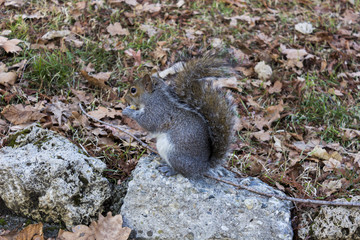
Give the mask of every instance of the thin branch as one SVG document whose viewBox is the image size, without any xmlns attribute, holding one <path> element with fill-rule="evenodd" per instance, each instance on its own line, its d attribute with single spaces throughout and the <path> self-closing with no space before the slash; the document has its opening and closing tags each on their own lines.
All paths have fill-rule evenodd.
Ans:
<svg viewBox="0 0 360 240">
<path fill-rule="evenodd" d="M 311 204 L 321 205 L 334 206 L 356 207 L 360 207 L 360 202 L 338 202 L 318 200 L 304 199 L 297 198 L 284 196 L 280 196 L 273 194 L 261 192 L 251 188 L 244 185 L 236 184 L 229 181 L 218 178 L 205 174 L 204 175 L 205 177 L 219 181 L 236 187 L 242 189 L 264 196 L 269 197 L 274 197 L 278 199 L 285 200 L 302 203 Z M 87 114 L 80 103 L 79 102 L 79 106 L 82 112 L 88 117 L 96 121 L 115 128 L 121 131 L 130 136 L 140 143 L 144 147 L 148 149 L 153 152 L 158 154 L 158 152 L 136 137 L 132 134 L 119 127 L 109 123 L 100 120 Z"/>
<path fill-rule="evenodd" d="M 159 153 L 154 149 L 152 148 L 147 144 L 145 143 L 141 140 L 132 134 L 121 128 L 112 124 L 105 122 L 96 118 L 92 116 L 87 113 L 86 112 L 83 108 L 80 102 L 79 105 L 79 106 L 81 110 L 87 117 L 92 119 L 96 121 L 106 125 L 117 129 L 123 132 L 131 137 L 137 141 L 144 147 L 157 154 Z"/>
<path fill-rule="evenodd" d="M 264 196 L 270 197 L 274 197 L 278 199 L 291 201 L 293 202 L 297 202 L 311 204 L 322 205 L 335 206 L 356 207 L 360 207 L 360 202 L 341 202 L 327 201 L 319 200 L 303 199 L 291 197 L 284 196 L 280 196 L 273 194 L 261 192 L 253 189 L 244 185 L 241 185 L 233 183 L 229 181 L 218 178 L 211 176 L 205 174 L 204 176 L 224 183 L 234 186 L 238 188 L 244 189 L 257 194 Z"/>
<path fill-rule="evenodd" d="M 26 61 L 23 67 L 21 75 L 19 82 L 22 82 L 24 74 L 26 68 L 33 59 L 34 59 L 35 55 L 33 56 L 28 60 Z"/>
</svg>

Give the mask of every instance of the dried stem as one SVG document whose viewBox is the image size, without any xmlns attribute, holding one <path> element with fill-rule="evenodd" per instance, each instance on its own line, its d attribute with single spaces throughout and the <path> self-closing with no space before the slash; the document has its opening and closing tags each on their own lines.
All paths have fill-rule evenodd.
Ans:
<svg viewBox="0 0 360 240">
<path fill-rule="evenodd" d="M 229 181 L 218 178 L 204 174 L 205 177 L 219 181 L 236 187 L 242 189 L 264 196 L 269 197 L 274 197 L 278 199 L 285 200 L 302 203 L 321 205 L 334 206 L 356 207 L 360 207 L 360 202 L 338 202 L 318 200 L 304 199 L 284 196 L 280 196 L 273 194 L 261 192 L 253 189 L 244 185 L 236 184 Z M 80 103 L 79 102 L 79 106 L 82 112 L 88 117 L 96 121 L 112 127 L 117 129 L 123 132 L 133 138 L 140 143 L 144 147 L 157 154 L 158 154 L 158 152 L 136 137 L 134 135 L 119 127 L 114 125 L 100 120 L 87 114 Z"/>
<path fill-rule="evenodd" d="M 356 207 L 360 207 L 360 202 L 340 202 L 328 201 L 318 200 L 304 199 L 291 197 L 283 196 L 279 196 L 274 194 L 266 193 L 258 191 L 246 186 L 233 183 L 229 181 L 207 175 L 203 175 L 206 177 L 225 183 L 234 186 L 238 188 L 244 189 L 257 194 L 264 196 L 270 197 L 274 197 L 278 199 L 291 201 L 295 202 L 320 205 L 335 206 Z"/>
</svg>

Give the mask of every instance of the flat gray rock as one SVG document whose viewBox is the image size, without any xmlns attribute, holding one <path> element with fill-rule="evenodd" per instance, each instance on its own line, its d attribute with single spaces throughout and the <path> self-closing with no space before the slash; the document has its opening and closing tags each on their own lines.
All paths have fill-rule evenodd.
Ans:
<svg viewBox="0 0 360 240">
<path fill-rule="evenodd" d="M 65 138 L 51 131 L 40 128 L 33 124 L 32 126 L 15 134 L 10 142 L 11 146 L 0 149 L 0 197 L 5 203 L 7 207 L 16 213 L 33 219 L 37 221 L 63 223 L 69 228 L 74 225 L 82 223 L 87 223 L 98 214 L 102 207 L 103 202 L 110 197 L 110 187 L 107 179 L 102 176 L 102 172 L 106 166 L 103 162 L 95 158 L 84 155 L 80 149 Z"/>
<path fill-rule="evenodd" d="M 360 208 L 356 207 L 330 206 L 322 206 L 320 210 L 313 213 L 309 212 L 302 214 L 302 220 L 300 224 L 301 228 L 299 229 L 298 234 L 300 239 L 331 239 L 335 240 L 340 239 L 352 239 L 350 240 L 360 239 Z M 350 202 L 360 202 L 360 196 L 354 196 Z M 346 202 L 346 199 L 338 199 L 334 201 Z"/>
<path fill-rule="evenodd" d="M 245 239 L 249 240 L 270 239 L 292 239 L 293 235 L 290 216 L 291 202 L 260 196 L 244 190 L 239 190 L 232 186 L 209 179 L 189 180 L 179 175 L 168 177 L 162 176 L 156 168 L 158 162 L 149 157 L 141 159 L 133 173 L 133 180 L 129 182 L 129 187 L 121 211 L 125 225 L 133 229 L 133 237 L 137 239 L 197 239 L 201 240 L 210 239 Z M 243 179 L 235 178 L 231 172 L 227 172 L 226 180 L 245 185 L 264 192 L 285 195 L 282 192 L 275 190 L 256 178 L 247 178 Z"/>
</svg>

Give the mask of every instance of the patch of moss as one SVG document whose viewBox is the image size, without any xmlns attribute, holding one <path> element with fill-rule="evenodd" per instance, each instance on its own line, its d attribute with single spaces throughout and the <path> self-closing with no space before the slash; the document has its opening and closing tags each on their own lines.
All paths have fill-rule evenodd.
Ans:
<svg viewBox="0 0 360 240">
<path fill-rule="evenodd" d="M 25 129 L 22 131 L 20 131 L 16 133 L 13 135 L 9 136 L 8 140 L 7 138 L 6 146 L 9 146 L 15 148 L 19 146 L 19 145 L 16 141 L 16 140 L 19 136 L 24 135 L 24 136 L 30 133 L 32 131 L 29 129 Z"/>
<path fill-rule="evenodd" d="M 55 225 L 57 226 L 44 227 L 44 231 L 58 231 L 60 227 L 60 226 Z"/>
<path fill-rule="evenodd" d="M 32 220 L 28 219 L 25 223 L 25 226 L 27 226 L 31 224 L 32 224 Z"/>
<path fill-rule="evenodd" d="M 5 219 L 1 218 L 0 219 L 0 225 L 3 226 L 7 225 L 7 223 Z"/>
<path fill-rule="evenodd" d="M 40 150 L 44 143 L 48 142 L 51 138 L 48 137 L 48 136 L 44 136 L 42 137 L 33 143 L 33 145 L 37 146 L 39 150 Z"/>
<path fill-rule="evenodd" d="M 70 199 L 74 202 L 75 206 L 79 206 L 81 202 L 81 196 L 78 194 L 75 195 Z"/>
</svg>

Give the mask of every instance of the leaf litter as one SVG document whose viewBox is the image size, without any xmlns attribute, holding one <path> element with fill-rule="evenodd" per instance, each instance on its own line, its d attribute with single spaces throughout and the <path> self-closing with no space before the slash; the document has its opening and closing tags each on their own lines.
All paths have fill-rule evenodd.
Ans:
<svg viewBox="0 0 360 240">
<path fill-rule="evenodd" d="M 127 178 L 140 155 L 149 153 L 127 136 L 117 130 L 85 118 L 77 106 L 80 102 L 86 105 L 89 114 L 115 125 L 123 127 L 154 147 L 154 141 L 132 120 L 122 116 L 121 112 L 125 105 L 121 98 L 131 82 L 145 74 L 164 70 L 163 75 L 171 75 L 171 66 L 201 53 L 210 46 L 220 48 L 228 48 L 235 61 L 234 68 L 239 74 L 238 78 L 223 78 L 218 81 L 218 86 L 232 92 L 239 115 L 236 126 L 238 137 L 232 146 L 233 154 L 229 166 L 248 176 L 255 176 L 294 197 L 307 198 L 324 198 L 328 200 L 360 194 L 360 118 L 359 113 L 360 81 L 359 8 L 347 1 L 323 1 L 319 4 L 299 2 L 285 3 L 281 1 L 234 1 L 228 0 L 209 4 L 199 1 L 194 6 L 185 1 L 166 1 L 162 2 L 122 0 L 69 2 L 48 1 L 46 7 L 34 2 L 8 0 L 0 2 L 0 7 L 7 11 L 1 12 L 0 57 L 0 138 L 5 139 L 8 134 L 36 121 L 44 127 L 60 132 L 95 156 L 103 157 L 111 170 L 105 173 L 108 178 L 121 181 Z M 75 72 L 65 77 L 68 82 L 61 89 L 52 80 L 54 76 L 60 76 L 62 67 L 69 66 Z M 56 60 L 38 58 L 42 53 L 60 55 Z M 43 87 L 48 81 L 54 92 L 46 91 Z M 56 65 L 53 72 L 40 71 Z M 32 74 L 36 69 L 37 75 Z"/>
</svg>

